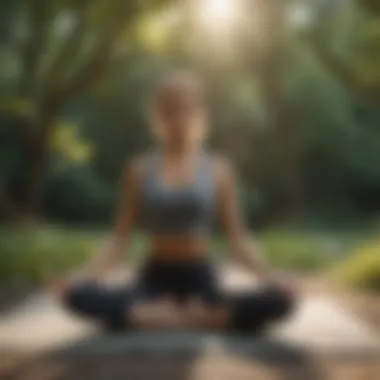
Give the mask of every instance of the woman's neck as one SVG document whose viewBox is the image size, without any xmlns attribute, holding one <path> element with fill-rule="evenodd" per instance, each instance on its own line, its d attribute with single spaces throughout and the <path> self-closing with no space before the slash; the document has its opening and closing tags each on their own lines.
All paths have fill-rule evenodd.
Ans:
<svg viewBox="0 0 380 380">
<path fill-rule="evenodd" d="M 166 145 L 168 146 L 164 146 L 162 150 L 163 154 L 167 157 L 178 159 L 186 157 L 194 157 L 198 155 L 202 150 L 202 148 L 198 146 L 170 146 Z"/>
</svg>

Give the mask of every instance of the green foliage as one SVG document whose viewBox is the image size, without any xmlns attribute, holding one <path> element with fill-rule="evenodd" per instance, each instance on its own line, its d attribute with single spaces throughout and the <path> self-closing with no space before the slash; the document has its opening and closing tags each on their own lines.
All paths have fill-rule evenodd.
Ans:
<svg viewBox="0 0 380 380">
<path fill-rule="evenodd" d="M 159 54 L 165 53 L 167 49 L 173 30 L 173 24 L 170 19 L 168 15 L 164 12 L 158 14 L 154 13 L 153 14 L 149 13 L 140 19 L 136 26 L 135 36 L 140 44 L 150 50 Z"/>
<path fill-rule="evenodd" d="M 206 78 L 213 97 L 210 109 L 211 130 L 210 145 L 233 159 L 241 176 L 242 203 L 249 225 L 262 227 L 280 222 L 288 203 L 286 161 L 279 159 L 281 146 L 292 152 L 294 178 L 299 178 L 303 220 L 317 227 L 356 224 L 378 217 L 380 207 L 380 166 L 377 162 L 380 155 L 380 113 L 378 107 L 368 104 L 356 86 L 343 86 L 342 77 L 314 53 L 309 44 L 295 33 L 288 33 L 285 48 L 289 65 L 284 61 L 285 87 L 277 90 L 285 96 L 283 115 L 289 118 L 290 130 L 283 130 L 283 125 L 272 126 L 258 79 L 254 74 L 257 49 L 246 49 L 232 61 L 220 66 L 211 61 L 199 68 Z M 68 223 L 108 223 L 116 201 L 117 187 L 125 162 L 148 148 L 152 141 L 147 110 L 147 100 L 158 78 L 165 72 L 178 65 L 190 66 L 205 59 L 183 49 L 186 44 L 181 40 L 180 25 L 173 26 L 169 7 L 176 1 L 153 0 L 136 2 L 141 9 L 130 8 L 110 62 L 102 68 L 104 53 L 94 57 L 94 77 L 85 75 L 91 70 L 78 71 L 86 78 L 86 85 L 71 93 L 60 109 L 51 139 L 49 163 L 45 177 L 43 216 Z M 56 0 L 49 2 L 48 24 L 42 32 L 49 35 L 38 55 L 33 91 L 27 97 L 19 92 L 23 66 L 20 45 L 12 25 L 19 17 L 20 33 L 24 22 L 20 15 L 24 1 L 5 0 L 0 6 L 2 58 L 0 62 L 0 162 L 1 186 L 6 186 L 17 201 L 26 186 L 20 178 L 29 170 L 27 164 L 34 147 L 27 144 L 38 141 L 39 124 L 28 129 L 19 121 L 20 117 L 33 122 L 47 90 L 60 96 L 59 86 L 68 86 L 73 75 L 91 59 L 93 48 L 104 34 L 104 27 L 116 20 L 114 4 L 129 5 L 128 1 L 96 1 Z M 327 46 L 365 88 L 377 87 L 379 79 L 379 19 L 372 14 L 378 10 L 378 0 L 357 0 L 357 4 L 373 13 L 362 13 L 355 5 L 331 4 L 331 25 L 318 24 Z M 299 252 L 308 249 L 298 242 L 295 247 L 287 240 L 286 246 Z M 210 47 L 211 56 L 224 44 L 220 42 Z M 235 41 L 225 42 L 245 45 L 237 37 Z M 272 242 L 278 251 L 281 245 Z M 176 48 L 170 43 L 177 40 Z M 303 258 L 301 253 L 293 255 Z"/>
<path fill-rule="evenodd" d="M 363 9 L 371 14 L 376 15 L 380 15 L 380 4 L 378 0 L 356 0 L 356 3 Z"/>
<path fill-rule="evenodd" d="M 50 226 L 42 226 L 34 230 L 17 230 L 9 228 L 0 228 L 0 283 L 19 279 L 31 281 L 37 283 L 43 283 L 58 275 L 63 274 L 83 264 L 99 251 L 104 243 L 105 232 L 101 230 L 76 229 Z M 340 256 L 353 246 L 364 240 L 365 236 L 348 233 L 339 234 L 313 233 L 302 231 L 279 229 L 260 233 L 255 236 L 264 246 L 268 259 L 274 267 L 295 271 L 307 272 L 323 270 L 334 264 Z M 137 231 L 134 236 L 125 256 L 127 260 L 138 261 L 144 260 L 148 251 L 148 246 L 147 236 Z M 227 246 L 225 237 L 221 236 L 212 240 L 211 253 L 217 260 L 225 258 L 229 250 Z M 366 257 L 369 259 L 358 260 L 369 267 L 376 262 L 376 253 L 379 254 L 379 247 L 378 243 L 357 252 L 359 259 Z M 349 267 L 355 270 L 357 266 L 356 261 Z M 343 274 L 349 273 L 344 269 Z"/>
<path fill-rule="evenodd" d="M 258 240 L 262 246 L 265 254 L 265 257 L 274 267 L 297 272 L 314 272 L 323 271 L 331 267 L 353 247 L 367 240 L 369 237 L 361 232 L 355 232 L 346 230 L 342 231 L 329 232 L 323 231 L 310 231 L 298 229 L 273 228 L 266 231 L 256 233 L 253 237 L 254 240 Z M 229 248 L 226 244 L 226 240 L 222 235 L 212 241 L 211 252 L 216 259 L 223 259 L 229 256 Z"/>
<path fill-rule="evenodd" d="M 54 219 L 58 219 L 66 223 L 79 224 L 89 223 L 98 224 L 110 219 L 110 214 L 113 209 L 113 205 L 115 197 L 110 187 L 100 180 L 93 171 L 86 167 L 80 166 L 65 166 L 67 167 L 58 168 L 48 176 L 45 186 L 44 206 L 45 216 Z"/>
<path fill-rule="evenodd" d="M 314 271 L 326 268 L 332 261 L 339 250 L 339 244 L 334 239 L 331 241 L 326 237 L 311 234 L 286 231 L 271 231 L 264 234 L 261 238 L 263 244 L 269 260 L 274 266 L 290 270 L 301 271 Z"/>
<path fill-rule="evenodd" d="M 17 279 L 21 279 L 39 283 L 51 280 L 54 276 L 65 273 L 70 269 L 82 264 L 89 259 L 96 249 L 98 238 L 95 233 L 89 234 L 60 229 L 48 228 L 28 231 L 17 231 L 9 229 L 4 229 L 0 231 L 0 281 L 5 282 Z"/>
<path fill-rule="evenodd" d="M 332 278 L 333 280 L 352 288 L 359 290 L 380 292 L 380 240 L 376 240 L 370 243 L 367 243 L 354 250 L 344 262 L 337 266 L 332 272 Z"/>
<path fill-rule="evenodd" d="M 8 97 L 4 99 L 0 99 L 0 110 L 3 114 L 10 115 L 16 118 L 21 117 L 32 117 L 35 111 L 32 103 L 29 98 L 17 97 Z"/>
<path fill-rule="evenodd" d="M 63 160 L 67 162 L 79 163 L 83 164 L 90 160 L 92 153 L 91 146 L 78 136 L 78 127 L 75 123 L 68 121 L 61 121 L 56 127 L 53 134 L 51 143 L 53 151 L 58 153 Z"/>
</svg>

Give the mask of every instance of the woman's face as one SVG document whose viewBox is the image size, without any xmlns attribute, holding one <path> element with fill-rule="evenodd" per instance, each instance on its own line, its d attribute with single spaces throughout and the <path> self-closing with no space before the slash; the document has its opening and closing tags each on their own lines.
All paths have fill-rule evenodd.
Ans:
<svg viewBox="0 0 380 380">
<path fill-rule="evenodd" d="M 204 116 L 203 107 L 195 95 L 183 89 L 168 89 L 162 92 L 159 96 L 156 103 L 156 113 L 158 120 L 159 135 L 167 142 L 175 144 L 183 144 L 190 143 L 202 133 L 203 125 L 202 121 Z"/>
</svg>

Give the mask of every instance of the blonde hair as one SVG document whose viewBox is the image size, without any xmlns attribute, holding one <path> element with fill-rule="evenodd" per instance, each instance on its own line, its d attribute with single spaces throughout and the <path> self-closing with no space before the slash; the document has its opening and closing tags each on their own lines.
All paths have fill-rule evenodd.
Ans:
<svg viewBox="0 0 380 380">
<path fill-rule="evenodd" d="M 157 85 L 154 94 L 154 98 L 156 99 L 166 92 L 184 92 L 196 99 L 200 102 L 203 102 L 204 98 L 204 91 L 202 82 L 199 76 L 193 72 L 184 70 L 177 70 L 164 77 Z"/>
<path fill-rule="evenodd" d="M 157 135 L 157 130 L 156 128 L 159 122 L 160 122 L 157 117 L 157 109 L 159 106 L 160 99 L 166 94 L 170 93 L 177 94 L 186 94 L 198 104 L 202 109 L 205 102 L 205 92 L 201 78 L 192 71 L 182 70 L 176 70 L 163 78 L 159 82 L 154 90 L 149 103 L 148 116 L 149 114 L 149 121 L 155 135 Z M 197 122 L 198 130 L 201 131 L 199 138 L 202 141 L 207 137 L 207 121 L 205 115 L 202 115 Z"/>
</svg>

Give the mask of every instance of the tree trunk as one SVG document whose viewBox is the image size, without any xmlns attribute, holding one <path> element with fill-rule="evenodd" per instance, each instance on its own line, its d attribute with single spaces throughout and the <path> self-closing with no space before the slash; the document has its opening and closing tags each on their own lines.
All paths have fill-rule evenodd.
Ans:
<svg viewBox="0 0 380 380">
<path fill-rule="evenodd" d="M 26 219 L 31 220 L 35 219 L 39 211 L 41 195 L 43 184 L 43 180 L 46 163 L 46 149 L 44 141 L 35 141 L 25 152 L 25 175 L 24 200 L 22 210 L 23 215 Z"/>
<path fill-rule="evenodd" d="M 284 182 L 284 194 L 285 214 L 288 219 L 297 219 L 303 211 L 303 188 L 301 174 L 297 154 L 296 142 L 297 134 L 297 123 L 292 106 L 289 105 L 285 97 L 284 90 L 284 81 L 286 74 L 285 70 L 286 65 L 284 57 L 272 57 L 270 62 L 266 64 L 265 69 L 260 71 L 259 78 L 262 96 L 265 103 L 270 120 L 269 125 L 274 130 L 274 144 L 276 155 L 277 167 L 283 168 Z"/>
<path fill-rule="evenodd" d="M 57 112 L 57 110 L 51 110 L 40 117 L 36 123 L 32 123 L 31 127 L 34 129 L 26 141 L 25 153 L 24 158 L 25 162 L 24 171 L 24 195 L 21 210 L 23 217 L 28 221 L 34 221 L 39 213 L 43 189 L 44 179 L 49 157 L 49 144 L 52 130 Z"/>
<path fill-rule="evenodd" d="M 288 40 L 288 31 L 285 20 L 286 3 L 275 0 L 270 0 L 261 3 L 261 15 L 263 19 L 262 26 L 263 30 L 260 35 L 265 36 L 264 46 L 261 51 L 263 55 L 251 57 L 251 70 L 258 79 L 261 93 L 269 118 L 269 126 L 274 132 L 274 140 L 276 156 L 276 167 L 283 169 L 285 191 L 283 203 L 285 204 L 285 218 L 294 220 L 298 218 L 303 210 L 303 188 L 301 174 L 295 145 L 295 141 L 297 132 L 296 119 L 292 108 L 287 101 L 285 92 L 287 69 L 288 64 L 286 47 Z"/>
</svg>

